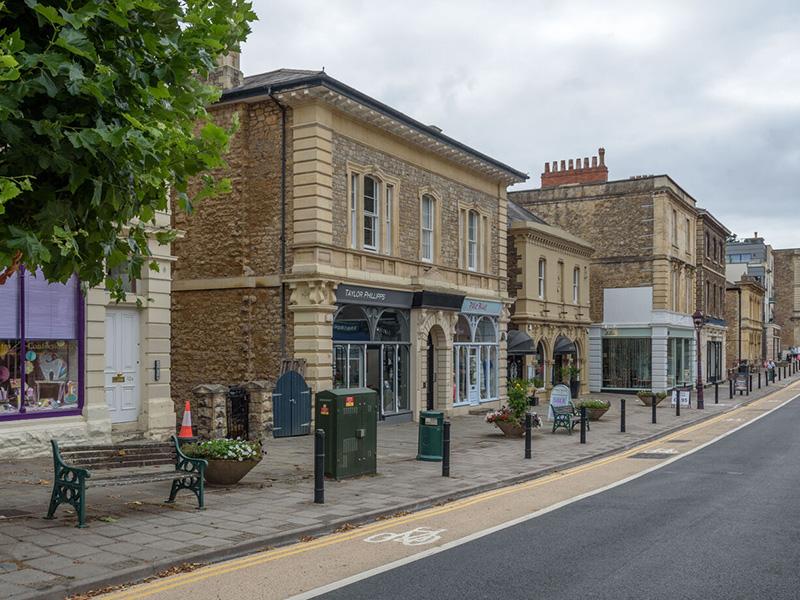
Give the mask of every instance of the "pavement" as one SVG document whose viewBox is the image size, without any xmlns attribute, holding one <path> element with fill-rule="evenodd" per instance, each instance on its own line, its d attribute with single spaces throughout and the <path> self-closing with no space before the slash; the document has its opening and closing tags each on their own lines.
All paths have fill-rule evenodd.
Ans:
<svg viewBox="0 0 800 600">
<path fill-rule="evenodd" d="M 612 408 L 601 421 L 593 422 L 586 445 L 580 444 L 577 433 L 571 436 L 562 431 L 552 435 L 547 427 L 534 433 L 532 461 L 523 459 L 523 440 L 505 438 L 479 416 L 453 418 L 451 478 L 441 478 L 441 464 L 416 461 L 416 424 L 380 425 L 378 432 L 378 475 L 339 482 L 326 482 L 326 504 L 313 505 L 313 438 L 305 437 L 270 440 L 266 459 L 238 485 L 228 488 L 208 488 L 205 511 L 194 510 L 193 496 L 185 492 L 174 506 L 163 504 L 169 488 L 163 483 L 120 489 L 108 488 L 89 491 L 88 529 L 75 529 L 75 516 L 62 507 L 55 522 L 43 520 L 50 492 L 52 462 L 48 459 L 0 462 L 0 514 L 7 517 L 0 520 L 0 598 L 57 598 L 118 583 L 140 580 L 180 564 L 213 562 L 309 538 L 388 515 L 399 514 L 530 479 L 630 447 L 729 410 L 744 401 L 752 401 L 797 379 L 792 377 L 748 396 L 727 400 L 727 389 L 720 388 L 721 404 L 713 405 L 713 387 L 705 411 L 685 408 L 679 418 L 666 401 L 658 410 L 658 425 L 650 424 L 650 409 L 639 405 L 635 397 L 627 397 L 627 433 L 619 433 L 619 396 L 612 396 Z"/>
</svg>

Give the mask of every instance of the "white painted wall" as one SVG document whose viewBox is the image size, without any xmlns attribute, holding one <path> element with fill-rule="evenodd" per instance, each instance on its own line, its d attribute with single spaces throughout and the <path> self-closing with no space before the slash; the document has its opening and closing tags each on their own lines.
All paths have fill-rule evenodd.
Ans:
<svg viewBox="0 0 800 600">
<path fill-rule="evenodd" d="M 604 325 L 649 324 L 652 318 L 653 299 L 653 287 L 634 287 L 632 288 L 610 288 L 604 289 Z"/>
</svg>

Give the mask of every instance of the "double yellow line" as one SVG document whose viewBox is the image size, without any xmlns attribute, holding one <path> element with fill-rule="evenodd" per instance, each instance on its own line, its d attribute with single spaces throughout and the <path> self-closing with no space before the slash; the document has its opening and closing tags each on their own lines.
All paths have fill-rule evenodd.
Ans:
<svg viewBox="0 0 800 600">
<path fill-rule="evenodd" d="M 752 404 L 725 412 L 652 441 L 598 460 L 544 476 L 531 481 L 502 488 L 452 502 L 445 506 L 428 509 L 409 515 L 371 524 L 346 533 L 334 534 L 312 541 L 293 545 L 283 549 L 264 552 L 203 568 L 199 571 L 178 575 L 111 594 L 106 597 L 115 600 L 125 600 L 145 597 L 240 570 L 308 552 L 362 537 L 404 524 L 426 519 L 488 501 L 495 498 L 536 488 L 560 479 L 573 476 L 611 463 L 626 459 L 632 455 L 664 443 L 678 436 L 684 436 L 700 429 L 706 428 L 741 411 L 747 410 Z M 760 402 L 769 396 L 755 401 Z"/>
</svg>

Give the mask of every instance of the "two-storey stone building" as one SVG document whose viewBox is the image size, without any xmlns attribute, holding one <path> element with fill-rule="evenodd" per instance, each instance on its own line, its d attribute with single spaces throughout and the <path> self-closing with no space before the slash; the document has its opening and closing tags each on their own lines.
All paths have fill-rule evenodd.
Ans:
<svg viewBox="0 0 800 600">
<path fill-rule="evenodd" d="M 703 313 L 704 323 L 701 333 L 700 349 L 702 362 L 702 372 L 705 382 L 712 383 L 726 378 L 726 343 L 727 327 L 725 319 L 726 278 L 725 263 L 725 243 L 731 232 L 707 210 L 699 209 L 697 215 L 696 301 L 698 309 Z"/>
<path fill-rule="evenodd" d="M 696 201 L 667 175 L 636 177 L 627 180 L 609 181 L 603 148 L 598 157 L 578 159 L 545 165 L 540 188 L 509 193 L 509 198 L 548 222 L 587 241 L 594 249 L 590 271 L 590 316 L 593 324 L 589 331 L 589 383 L 591 391 L 614 390 L 664 389 L 693 384 L 696 369 L 693 315 L 695 308 L 696 234 Z"/>
<path fill-rule="evenodd" d="M 775 301 L 774 311 L 775 321 L 781 331 L 783 347 L 795 355 L 800 354 L 800 248 L 774 250 L 774 279 Z"/>
<path fill-rule="evenodd" d="M 457 412 L 480 403 L 498 403 L 505 394 L 505 342 L 509 304 L 506 279 L 507 186 L 524 180 L 526 175 L 445 135 L 438 127 L 423 124 L 321 72 L 282 69 L 242 79 L 235 59 L 225 66 L 227 88 L 210 112 L 217 121 L 227 124 L 238 113 L 241 124 L 227 157 L 234 193 L 202 202 L 193 215 L 177 217 L 175 224 L 186 236 L 174 245 L 178 257 L 174 285 L 174 399 L 180 403 L 200 383 L 230 384 L 256 378 L 276 380 L 282 358 L 304 359 L 306 380 L 314 391 L 330 388 L 365 386 L 379 391 L 382 417 L 405 415 L 427 406 Z"/>
<path fill-rule="evenodd" d="M 588 365 L 589 289 L 589 271 L 592 248 L 587 242 L 559 228 L 550 226 L 541 219 L 513 202 L 509 202 L 508 283 L 508 294 L 514 299 L 508 336 L 509 378 L 522 377 L 536 381 L 539 386 L 548 390 L 558 383 L 570 384 L 575 393 L 587 392 L 589 380 Z"/>
<path fill-rule="evenodd" d="M 727 365 L 730 370 L 736 368 L 741 364 L 746 364 L 752 367 L 760 367 L 763 362 L 763 348 L 764 306 L 766 290 L 761 280 L 754 276 L 745 274 L 736 282 L 728 282 L 726 290 L 726 320 L 729 326 L 727 341 Z"/>
</svg>

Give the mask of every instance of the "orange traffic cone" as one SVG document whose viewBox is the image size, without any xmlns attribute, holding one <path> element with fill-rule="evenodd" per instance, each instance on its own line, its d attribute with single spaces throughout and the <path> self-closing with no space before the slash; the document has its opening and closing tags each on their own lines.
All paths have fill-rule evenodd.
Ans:
<svg viewBox="0 0 800 600">
<path fill-rule="evenodd" d="M 191 414 L 190 401 L 186 400 L 185 407 L 182 420 L 182 425 L 179 433 L 177 438 L 183 439 L 194 438 L 192 427 L 191 418 Z"/>
</svg>

